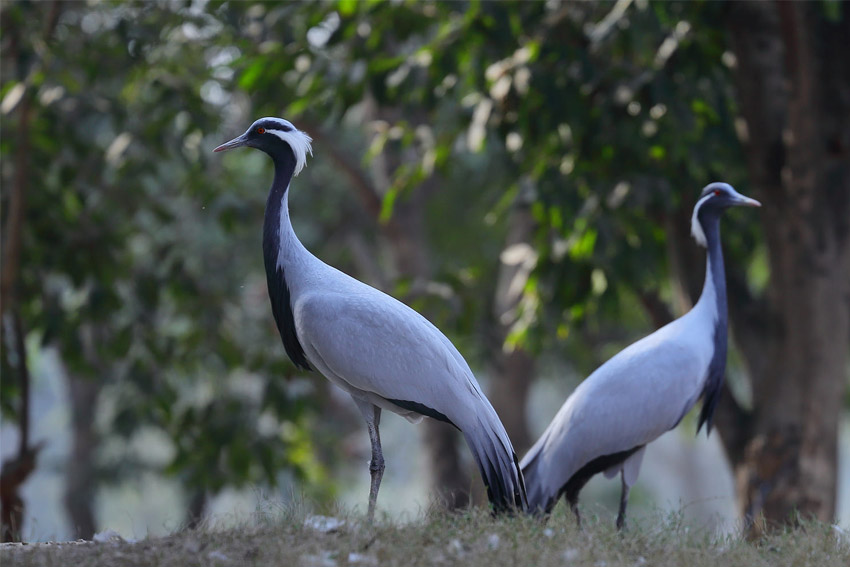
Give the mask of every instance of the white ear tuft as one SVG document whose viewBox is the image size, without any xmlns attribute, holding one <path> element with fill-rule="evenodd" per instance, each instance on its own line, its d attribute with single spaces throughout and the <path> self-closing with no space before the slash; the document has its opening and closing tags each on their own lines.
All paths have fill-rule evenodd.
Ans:
<svg viewBox="0 0 850 567">
<path fill-rule="evenodd" d="M 312 157 L 311 137 L 302 131 L 293 128 L 291 131 L 287 131 L 274 129 L 267 129 L 266 132 L 275 135 L 291 147 L 295 156 L 296 160 L 294 175 L 298 175 L 306 164 L 307 156 L 308 152 Z"/>
<path fill-rule="evenodd" d="M 700 209 L 704 202 L 711 198 L 714 195 L 710 193 L 697 202 L 694 208 L 691 223 L 691 233 L 698 244 L 704 247 L 707 247 L 707 242 L 706 237 L 700 222 L 699 223 L 698 214 Z"/>
</svg>

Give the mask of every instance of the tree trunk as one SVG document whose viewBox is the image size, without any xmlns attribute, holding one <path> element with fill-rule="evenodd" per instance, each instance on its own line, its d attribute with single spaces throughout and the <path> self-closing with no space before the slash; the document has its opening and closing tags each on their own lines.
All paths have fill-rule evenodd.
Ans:
<svg viewBox="0 0 850 567">
<path fill-rule="evenodd" d="M 470 478 L 461 461 L 458 431 L 450 425 L 428 418 L 423 421 L 424 445 L 429 455 L 432 489 L 437 501 L 449 509 L 465 508 L 470 502 Z M 410 278 L 415 282 L 428 282 L 432 278 L 424 218 L 426 186 L 434 180 L 426 180 L 409 199 L 396 201 L 393 214 L 394 220 L 400 229 L 394 235 L 385 234 L 386 241 L 390 247 L 396 268 L 401 276 Z"/>
<path fill-rule="evenodd" d="M 529 200 L 521 193 L 516 201 L 508 222 L 509 226 L 505 246 L 500 258 L 500 266 L 493 307 L 494 331 L 490 348 L 494 379 L 491 391 L 491 401 L 504 425 L 517 453 L 521 458 L 531 445 L 532 440 L 528 428 L 526 409 L 529 391 L 535 376 L 535 359 L 521 347 L 508 347 L 505 342 L 520 313 L 520 303 L 528 277 L 537 263 L 532 241 L 536 224 L 531 213 Z"/>
<path fill-rule="evenodd" d="M 190 530 L 198 529 L 202 525 L 208 504 L 207 492 L 203 489 L 193 488 L 188 498 L 185 525 L 185 529 Z"/>
<path fill-rule="evenodd" d="M 94 457 L 98 442 L 93 426 L 93 414 L 101 386 L 95 380 L 67 374 L 72 418 L 72 448 L 67 464 L 64 504 L 75 538 L 90 540 L 97 531 L 93 509 L 96 483 L 95 476 Z"/>
<path fill-rule="evenodd" d="M 19 283 L 20 263 L 26 214 L 26 196 L 29 185 L 31 139 L 29 129 L 34 112 L 35 90 L 27 80 L 40 68 L 48 68 L 43 56 L 34 70 L 20 63 L 27 60 L 31 46 L 29 37 L 23 38 L 21 28 L 5 20 L 9 15 L 3 10 L 0 26 L 10 36 L 4 56 L 14 61 L 21 71 L 18 79 L 25 89 L 17 108 L 17 128 L 15 133 L 14 174 L 3 230 L 2 255 L 2 270 L 0 274 L 0 353 L 0 367 L 17 370 L 20 387 L 19 423 L 20 439 L 18 454 L 3 463 L 0 480 L 0 537 L 4 542 L 18 540 L 25 513 L 25 504 L 18 491 L 36 467 L 37 456 L 45 442 L 31 446 L 29 433 L 30 403 L 30 379 L 26 357 L 24 324 L 21 307 Z M 41 40 L 46 43 L 54 32 L 62 7 L 60 2 L 54 1 L 47 10 Z M 6 335 L 7 327 L 14 335 L 10 341 Z M 7 342 L 14 343 L 11 352 L 6 349 Z"/>
<path fill-rule="evenodd" d="M 30 400 L 29 391 L 30 377 L 27 364 L 23 328 L 19 313 L 4 313 L 0 322 L 9 321 L 14 343 L 13 349 L 4 356 L 10 362 L 4 366 L 10 369 L 14 368 L 17 372 L 20 385 L 20 405 L 18 417 L 20 438 L 18 454 L 3 461 L 0 476 L 0 542 L 20 541 L 22 536 L 21 532 L 25 513 L 25 503 L 20 494 L 20 489 L 37 466 L 37 456 L 45 443 L 41 442 L 32 447 L 29 437 L 29 410 Z"/>
<path fill-rule="evenodd" d="M 797 514 L 831 522 L 835 515 L 838 425 L 846 382 L 847 356 L 850 339 L 850 221 L 850 71 L 847 57 L 850 17 L 845 13 L 841 23 L 828 22 L 821 4 L 748 2 L 731 4 L 728 19 L 732 45 L 738 59 L 737 86 L 741 112 L 747 124 L 747 149 L 753 193 L 764 201 L 763 221 L 771 274 L 759 318 L 754 317 L 745 289 L 729 289 L 733 328 L 752 375 L 754 408 L 750 419 L 739 421 L 735 431 L 723 430 L 723 437 L 744 438 L 743 449 L 729 453 L 735 468 L 742 514 L 750 523 L 752 537 L 761 533 L 767 526 L 795 520 Z"/>
<path fill-rule="evenodd" d="M 20 540 L 22 524 L 25 512 L 25 502 L 19 495 L 20 488 L 35 468 L 37 451 L 31 451 L 29 444 L 30 375 L 28 371 L 25 341 L 19 294 L 19 277 L 28 184 L 27 172 L 30 164 L 30 140 L 29 125 L 32 118 L 34 93 L 27 87 L 19 103 L 14 156 L 15 170 L 3 229 L 2 268 L 0 275 L 0 348 L 3 354 L 2 366 L 6 371 L 15 370 L 20 390 L 20 402 L 18 408 L 18 420 L 20 439 L 17 455 L 4 462 L 0 476 L 0 527 L 3 542 Z M 10 340 L 6 333 L 13 334 Z M 15 46 L 18 40 L 15 36 Z"/>
</svg>

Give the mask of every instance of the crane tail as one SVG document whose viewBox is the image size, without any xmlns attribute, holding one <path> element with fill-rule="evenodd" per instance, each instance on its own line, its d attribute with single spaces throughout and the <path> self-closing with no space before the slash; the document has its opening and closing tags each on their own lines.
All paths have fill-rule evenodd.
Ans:
<svg viewBox="0 0 850 567">
<path fill-rule="evenodd" d="M 527 510 L 527 501 L 525 484 L 516 454 L 501 424 L 499 428 L 488 427 L 486 423 L 480 423 L 481 427 L 463 430 L 463 432 L 486 486 L 488 498 L 495 514 Z"/>
<path fill-rule="evenodd" d="M 710 434 L 713 423 L 713 416 L 722 391 L 723 381 L 722 372 L 719 377 L 709 378 L 703 392 L 703 401 L 699 417 L 697 429 L 697 436 L 704 425 L 706 426 L 706 435 Z"/>
<path fill-rule="evenodd" d="M 540 450 L 536 444 L 523 459 L 521 463 L 521 467 L 527 490 L 528 512 L 538 516 L 547 515 L 552 509 L 560 496 L 560 492 L 547 490 L 548 483 L 543 480 L 546 475 L 540 456 Z"/>
</svg>

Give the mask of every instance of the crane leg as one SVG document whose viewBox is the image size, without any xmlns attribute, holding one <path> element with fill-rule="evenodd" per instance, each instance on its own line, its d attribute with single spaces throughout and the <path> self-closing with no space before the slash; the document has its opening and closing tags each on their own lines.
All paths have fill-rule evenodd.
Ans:
<svg viewBox="0 0 850 567">
<path fill-rule="evenodd" d="M 622 489 L 619 510 L 616 524 L 617 530 L 622 530 L 625 525 L 625 518 L 630 488 L 625 479 L 625 472 L 621 474 L 622 480 Z"/>
<path fill-rule="evenodd" d="M 382 452 L 379 429 L 381 413 L 381 408 L 367 402 L 363 402 L 355 399 L 365 419 L 370 437 L 371 447 L 371 456 L 369 467 L 371 479 L 367 518 L 371 524 L 374 519 L 374 515 L 377 497 L 385 468 L 385 464 Z"/>
</svg>

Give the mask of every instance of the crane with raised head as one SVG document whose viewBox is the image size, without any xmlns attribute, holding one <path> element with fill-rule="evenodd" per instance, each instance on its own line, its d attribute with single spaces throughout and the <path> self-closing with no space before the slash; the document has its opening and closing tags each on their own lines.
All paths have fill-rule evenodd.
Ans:
<svg viewBox="0 0 850 567">
<path fill-rule="evenodd" d="M 719 223 L 722 213 L 731 206 L 760 207 L 760 202 L 737 193 L 729 184 L 717 182 L 705 186 L 693 210 L 691 232 L 698 244 L 707 248 L 706 275 L 700 298 L 689 312 L 619 352 L 584 380 L 567 399 L 543 434 L 520 462 L 528 491 L 529 511 L 547 515 L 563 494 L 581 526 L 578 504 L 579 493 L 591 477 L 602 471 L 608 479 L 621 474 L 622 490 L 616 526 L 623 528 L 629 493 L 638 476 L 646 445 L 677 425 L 698 401 L 702 400 L 697 432 L 705 425 L 710 434 L 713 413 L 723 384 L 727 350 L 727 308 L 725 275 L 720 238 Z"/>
<path fill-rule="evenodd" d="M 290 219 L 288 197 L 291 180 L 305 166 L 308 153 L 312 155 L 311 138 L 285 119 L 268 117 L 256 120 L 244 134 L 214 149 L 218 152 L 244 146 L 259 149 L 270 156 L 274 165 L 274 177 L 266 204 L 263 234 L 263 253 L 273 314 L 286 352 L 295 365 L 306 370 L 315 369 L 352 396 L 366 423 L 371 443 L 370 490 L 367 516 L 371 522 L 385 466 L 379 430 L 382 409 L 392 411 L 415 423 L 425 416 L 449 423 L 461 431 L 478 466 L 494 511 L 526 510 L 526 494 L 519 463 L 505 429 L 463 357 L 445 335 L 419 313 L 394 298 L 335 269 L 309 252 L 295 235 Z"/>
</svg>

